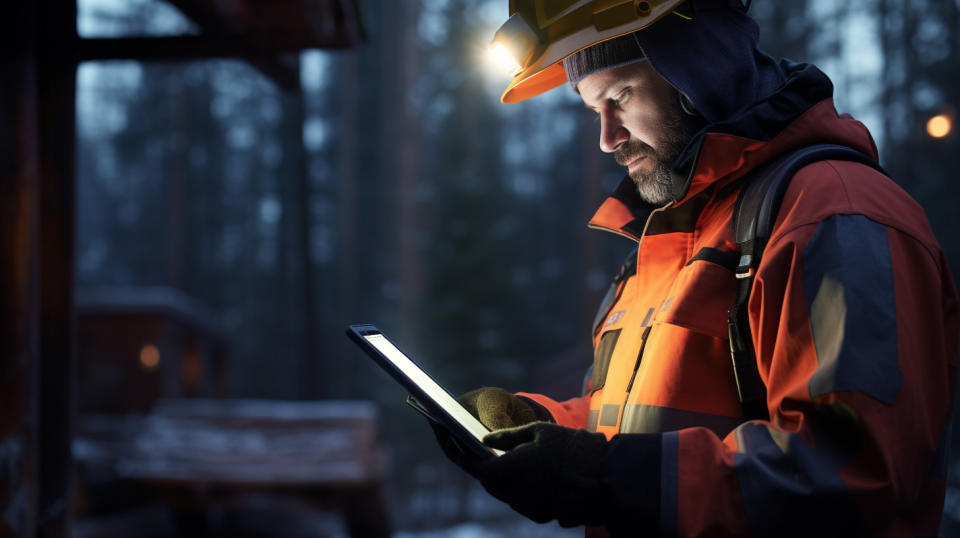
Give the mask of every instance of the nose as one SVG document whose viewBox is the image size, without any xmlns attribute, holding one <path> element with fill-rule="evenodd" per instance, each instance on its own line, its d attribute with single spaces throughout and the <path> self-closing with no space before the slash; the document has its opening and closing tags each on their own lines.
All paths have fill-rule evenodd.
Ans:
<svg viewBox="0 0 960 538">
<path fill-rule="evenodd" d="M 603 152 L 607 153 L 611 153 L 617 149 L 620 145 L 629 139 L 629 133 L 622 123 L 613 111 L 607 110 L 603 110 L 600 114 L 601 127 L 600 140 L 600 147 Z"/>
</svg>

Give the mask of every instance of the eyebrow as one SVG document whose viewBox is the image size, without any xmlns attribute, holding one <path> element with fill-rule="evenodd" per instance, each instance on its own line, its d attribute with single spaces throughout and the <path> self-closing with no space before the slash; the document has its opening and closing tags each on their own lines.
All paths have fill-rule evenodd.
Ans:
<svg viewBox="0 0 960 538">
<path fill-rule="evenodd" d="M 623 92 L 628 87 L 633 86 L 627 81 L 620 80 L 616 83 L 607 87 L 606 89 L 602 90 L 595 95 L 593 102 L 601 101 L 609 98 L 610 95 L 617 95 Z M 594 107 L 584 102 L 584 106 L 589 110 L 594 111 Z M 609 88 L 619 88 L 615 91 L 611 92 Z M 619 83 L 619 86 L 615 85 Z"/>
</svg>

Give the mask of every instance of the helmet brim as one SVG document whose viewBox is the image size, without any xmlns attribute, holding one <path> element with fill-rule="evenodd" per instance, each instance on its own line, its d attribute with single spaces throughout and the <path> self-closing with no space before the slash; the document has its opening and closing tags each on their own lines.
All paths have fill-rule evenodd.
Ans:
<svg viewBox="0 0 960 538">
<path fill-rule="evenodd" d="M 617 26 L 598 31 L 592 24 L 561 38 L 542 49 L 522 71 L 514 77 L 501 96 L 501 102 L 507 104 L 519 102 L 543 93 L 564 84 L 568 78 L 561 62 L 567 57 L 586 48 L 647 27 L 673 11 L 684 0 L 673 0 L 659 5 L 648 15 Z"/>
</svg>

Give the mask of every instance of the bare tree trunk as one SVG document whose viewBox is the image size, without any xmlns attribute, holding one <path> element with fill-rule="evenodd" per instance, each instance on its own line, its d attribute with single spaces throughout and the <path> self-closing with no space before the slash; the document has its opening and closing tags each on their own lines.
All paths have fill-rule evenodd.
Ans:
<svg viewBox="0 0 960 538">
<path fill-rule="evenodd" d="M 175 137 L 177 145 L 172 152 L 170 170 L 165 176 L 168 193 L 167 256 L 168 275 L 167 281 L 170 286 L 184 290 L 185 276 L 187 202 L 186 186 L 188 170 L 188 161 L 187 134 L 191 129 L 189 96 L 185 88 L 181 86 L 177 94 L 175 127 L 180 136 Z M 168 79 L 171 75 L 168 70 L 164 76 Z"/>
<path fill-rule="evenodd" d="M 337 294 L 336 301 L 338 316 L 333 317 L 338 320 L 337 333 L 349 324 L 361 321 L 356 319 L 358 294 L 356 273 L 357 269 L 357 138 L 359 75 L 357 52 L 350 52 L 341 54 L 339 74 L 340 88 L 338 97 L 339 109 L 339 171 L 337 181 L 338 189 L 338 244 Z M 348 346 L 352 352 L 353 344 L 342 337 L 338 342 L 335 364 L 328 365 L 328 372 L 336 378 L 343 394 L 352 394 L 356 368 L 342 358 L 346 358 Z"/>
<path fill-rule="evenodd" d="M 311 253 L 313 240 L 312 235 L 311 201 L 313 196 L 310 185 L 306 151 L 302 138 L 303 129 L 307 111 L 302 90 L 298 82 L 297 90 L 283 97 L 291 105 L 286 108 L 293 118 L 292 122 L 296 135 L 292 138 L 297 142 L 290 145 L 295 163 L 294 186 L 292 200 L 295 205 L 294 212 L 296 223 L 296 264 L 297 284 L 294 297 L 299 315 L 300 365 L 301 397 L 305 399 L 314 399 L 329 394 L 322 394 L 322 385 L 320 377 L 320 361 L 333 362 L 336 358 L 329 355 L 323 357 L 319 356 L 317 343 L 320 326 L 317 314 L 316 272 Z"/>
<path fill-rule="evenodd" d="M 596 231 L 589 229 L 586 225 L 604 198 L 603 185 L 604 163 L 609 157 L 600 151 L 594 129 L 588 128 L 589 121 L 581 121 L 580 133 L 584 133 L 582 139 L 583 169 L 580 216 L 583 226 L 579 233 L 580 239 L 580 272 L 581 298 L 579 307 L 580 320 L 577 326 L 593 330 L 592 324 L 595 312 L 606 290 L 605 284 L 600 290 L 593 290 L 585 285 L 592 272 L 605 269 L 600 262 L 601 250 Z M 588 338 L 579 340 L 589 342 Z"/>
<path fill-rule="evenodd" d="M 945 25 L 947 30 L 947 40 L 949 57 L 952 61 L 956 61 L 960 55 L 960 29 L 957 28 L 960 26 L 960 9 L 956 0 L 944 0 L 943 3 Z"/>
<path fill-rule="evenodd" d="M 400 318 L 407 326 L 405 330 L 416 339 L 419 332 L 418 309 L 423 288 L 418 240 L 419 230 L 419 212 L 417 206 L 417 192 L 419 184 L 418 169 L 420 145 L 419 128 L 415 111 L 411 109 L 408 91 L 403 91 L 403 98 L 398 111 L 402 120 L 402 147 L 399 157 L 399 211 L 397 244 L 400 250 L 399 278 L 401 291 L 399 308 Z M 419 2 L 407 2 L 403 13 L 402 36 L 403 50 L 401 62 L 402 68 L 400 81 L 404 89 L 413 87 L 418 72 L 417 23 Z"/>
<path fill-rule="evenodd" d="M 891 73 L 895 63 L 894 58 L 895 51 L 893 42 L 887 28 L 891 15 L 891 0 L 878 0 L 878 6 L 877 13 L 880 44 L 883 66 L 881 70 L 881 95 L 880 99 L 882 115 L 882 138 L 880 142 L 883 148 L 890 148 L 893 144 L 895 127 L 893 121 L 894 104 L 897 92 L 893 82 Z M 897 175 L 896 170 L 890 169 L 893 174 Z M 881 161 L 885 157 L 881 155 Z"/>
<path fill-rule="evenodd" d="M 911 6 L 907 0 L 903 0 L 901 9 L 902 25 L 902 32 L 900 38 L 900 44 L 903 49 L 905 74 L 901 97 L 906 109 L 905 119 L 908 127 L 907 135 L 903 141 L 905 150 L 899 153 L 901 176 L 905 182 L 914 183 L 913 174 L 917 150 L 917 123 L 918 113 L 913 99 L 918 74 L 919 60 L 917 53 L 912 41 L 917 29 L 917 11 L 916 6 Z"/>
<path fill-rule="evenodd" d="M 418 126 L 413 112 L 410 108 L 408 90 L 417 74 L 416 21 L 420 5 L 416 2 L 382 2 L 380 11 L 382 15 L 381 25 L 384 63 L 382 105 L 384 124 L 382 131 L 381 147 L 384 152 L 380 180 L 385 188 L 395 191 L 394 204 L 390 213 L 395 220 L 390 226 L 389 243 L 396 245 L 396 281 L 399 293 L 396 313 L 400 338 L 414 348 L 418 330 L 416 311 L 421 288 L 421 271 L 416 242 L 418 223 L 416 203 L 417 169 L 419 145 Z"/>
</svg>

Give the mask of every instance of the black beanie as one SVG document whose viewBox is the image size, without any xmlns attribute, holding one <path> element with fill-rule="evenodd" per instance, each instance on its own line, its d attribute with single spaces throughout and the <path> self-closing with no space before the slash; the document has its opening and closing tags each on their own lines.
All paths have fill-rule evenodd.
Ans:
<svg viewBox="0 0 960 538">
<path fill-rule="evenodd" d="M 580 81 L 590 74 L 631 64 L 645 59 L 645 55 L 634 33 L 630 33 L 591 46 L 581 50 L 564 59 L 563 64 L 568 80 L 575 91 Z"/>
</svg>

